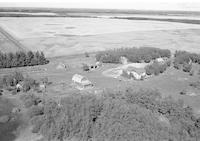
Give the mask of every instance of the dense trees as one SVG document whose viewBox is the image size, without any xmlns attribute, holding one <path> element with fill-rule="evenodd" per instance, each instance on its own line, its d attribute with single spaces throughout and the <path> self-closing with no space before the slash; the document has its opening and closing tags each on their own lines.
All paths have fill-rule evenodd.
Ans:
<svg viewBox="0 0 200 141">
<path fill-rule="evenodd" d="M 15 71 L 17 72 L 13 72 L 9 74 L 2 76 L 2 78 L 0 78 L 0 87 L 4 88 L 5 89 L 9 90 L 13 92 L 13 94 L 15 94 L 20 91 L 27 92 L 31 89 L 37 90 L 37 89 L 39 86 L 39 82 L 36 82 L 36 80 L 32 78 L 27 75 L 28 76 L 23 76 L 23 74 L 19 72 Z M 19 84 L 21 88 L 17 88 L 17 84 Z"/>
<path fill-rule="evenodd" d="M 95 141 L 122 141 L 139 140 L 158 141 L 162 140 L 171 141 L 180 141 L 178 140 L 187 141 L 195 141 L 199 139 L 200 125 L 200 120 L 195 118 L 191 107 L 184 107 L 182 101 L 173 100 L 172 98 L 162 98 L 160 93 L 155 90 L 140 90 L 136 91 L 131 88 L 118 91 L 108 90 L 104 91 L 104 93 L 98 96 L 89 94 L 83 95 L 75 94 L 71 94 L 67 97 L 62 99 L 61 105 L 50 99 L 43 102 L 43 107 L 39 106 L 33 101 L 29 112 L 33 126 L 33 132 L 37 133 L 39 132 L 43 134 L 46 139 L 62 141 L 68 138 L 72 139 L 73 138 L 85 141 L 91 139 Z"/>
<path fill-rule="evenodd" d="M 171 56 L 171 52 L 169 50 L 165 49 L 161 49 L 149 47 L 143 47 L 139 48 L 125 48 L 110 50 L 103 51 L 96 54 L 96 60 L 98 61 L 102 61 L 104 63 L 120 63 L 120 57 L 124 56 L 125 57 L 131 62 L 144 62 L 148 63 L 152 60 L 161 57 L 165 57 L 169 58 Z"/>
<path fill-rule="evenodd" d="M 156 62 L 154 62 L 151 64 L 146 66 L 145 69 L 147 75 L 159 75 L 159 74 L 164 72 L 164 70 L 165 72 L 168 66 L 169 68 L 170 64 L 169 62 L 161 63 L 159 63 L 155 61 Z"/>
<path fill-rule="evenodd" d="M 19 83 L 19 82 L 24 80 L 24 77 L 22 73 L 18 72 L 14 72 L 14 73 L 2 76 L 4 77 L 0 79 L 1 85 L 3 87 L 17 86 L 15 85 Z"/>
<path fill-rule="evenodd" d="M 178 69 L 182 69 L 185 72 L 191 72 L 192 68 L 192 63 L 196 63 L 200 64 L 200 54 L 185 52 L 187 51 L 176 51 L 174 57 L 175 57 L 174 60 L 174 68 Z"/>
<path fill-rule="evenodd" d="M 19 51 L 21 52 L 11 53 L 12 52 L 8 53 L 4 53 L 0 52 L 0 68 L 5 68 L 20 67 L 27 66 L 42 65 L 47 64 L 49 62 L 45 57 L 43 53 L 44 52 L 38 52 L 40 51 L 35 52 L 35 53 L 31 51 L 27 52 L 25 52 Z"/>
</svg>

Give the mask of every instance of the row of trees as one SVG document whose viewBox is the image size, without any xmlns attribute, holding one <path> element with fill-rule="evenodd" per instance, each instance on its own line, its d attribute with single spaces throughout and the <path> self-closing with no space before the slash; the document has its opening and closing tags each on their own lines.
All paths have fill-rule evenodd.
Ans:
<svg viewBox="0 0 200 141">
<path fill-rule="evenodd" d="M 19 67 L 28 66 L 43 65 L 49 63 L 49 62 L 45 57 L 44 53 L 42 52 L 36 51 L 38 52 L 27 51 L 29 52 L 25 52 L 19 51 L 21 52 L 11 53 L 13 52 L 8 53 L 4 53 L 0 52 L 0 68 L 6 68 Z"/>
<path fill-rule="evenodd" d="M 96 60 L 105 63 L 120 63 L 120 57 L 124 56 L 125 57 L 131 62 L 135 63 L 138 62 L 144 62 L 149 63 L 150 61 L 160 57 L 165 57 L 170 58 L 171 54 L 170 50 L 164 49 L 155 48 L 149 47 L 142 47 L 140 48 L 124 48 L 109 50 L 103 51 L 96 54 Z"/>
<path fill-rule="evenodd" d="M 53 100 L 43 101 L 43 106 L 37 104 L 37 102 L 32 102 L 32 106 L 29 110 L 29 114 L 33 125 L 33 132 L 37 133 L 39 132 L 43 134 L 46 139 L 51 140 L 57 140 L 62 141 L 69 138 L 74 138 L 80 140 L 86 141 L 90 139 L 100 141 L 120 141 L 139 140 L 158 141 L 162 140 L 171 141 L 180 141 L 178 140 L 187 141 L 195 141 L 199 139 L 200 135 L 200 119 L 195 118 L 191 107 L 183 107 L 183 102 L 174 100 L 171 98 L 162 98 L 160 92 L 153 90 L 140 90 L 136 91 L 131 88 L 118 91 L 108 90 L 103 92 L 101 96 L 97 96 L 89 94 L 84 95 L 72 94 L 65 98 L 63 98 L 60 105 Z M 35 99 L 30 101 L 36 101 Z"/>
</svg>

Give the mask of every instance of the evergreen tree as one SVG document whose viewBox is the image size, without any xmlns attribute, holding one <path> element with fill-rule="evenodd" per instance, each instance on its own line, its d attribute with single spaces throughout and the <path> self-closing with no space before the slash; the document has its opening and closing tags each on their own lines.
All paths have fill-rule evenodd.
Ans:
<svg viewBox="0 0 200 141">
<path fill-rule="evenodd" d="M 37 62 L 37 66 L 40 62 L 40 52 L 38 50 L 35 54 L 35 58 Z"/>
<path fill-rule="evenodd" d="M 41 52 L 40 57 L 39 61 L 40 59 L 39 64 L 42 65 L 47 63 L 47 62 L 43 52 Z"/>
<path fill-rule="evenodd" d="M 19 67 L 27 66 L 42 65 L 47 64 L 49 62 L 45 57 L 44 53 L 42 51 L 41 53 L 38 51 L 34 53 L 32 51 L 26 52 L 25 52 L 19 51 L 21 52 L 11 53 L 6 53 L 8 54 L 0 52 L 0 68 L 4 68 Z"/>
<path fill-rule="evenodd" d="M 27 65 L 30 66 L 31 66 L 31 62 L 34 57 L 34 55 L 32 51 L 30 51 L 27 53 L 26 61 Z"/>
</svg>

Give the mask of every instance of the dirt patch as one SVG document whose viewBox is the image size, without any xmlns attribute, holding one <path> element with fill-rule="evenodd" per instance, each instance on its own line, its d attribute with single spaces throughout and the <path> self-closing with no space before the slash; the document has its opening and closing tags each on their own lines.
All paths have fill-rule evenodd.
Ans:
<svg viewBox="0 0 200 141">
<path fill-rule="evenodd" d="M 129 63 L 131 64 L 121 65 L 119 67 L 108 69 L 102 72 L 103 75 L 107 77 L 117 78 L 121 76 L 123 70 L 128 69 L 126 68 L 132 67 L 138 69 L 144 69 L 147 64 L 148 66 L 148 63 Z"/>
</svg>

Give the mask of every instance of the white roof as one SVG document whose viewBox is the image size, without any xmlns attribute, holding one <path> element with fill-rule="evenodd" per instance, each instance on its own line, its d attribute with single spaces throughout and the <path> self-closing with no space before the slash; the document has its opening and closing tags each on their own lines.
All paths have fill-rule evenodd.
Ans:
<svg viewBox="0 0 200 141">
<path fill-rule="evenodd" d="M 157 58 L 156 61 L 161 62 L 165 61 L 164 60 L 163 58 Z"/>
<path fill-rule="evenodd" d="M 78 74 L 74 74 L 76 75 L 73 75 L 72 80 L 73 81 L 77 83 L 79 83 L 83 85 L 87 85 L 92 84 L 86 77 Z"/>
</svg>

